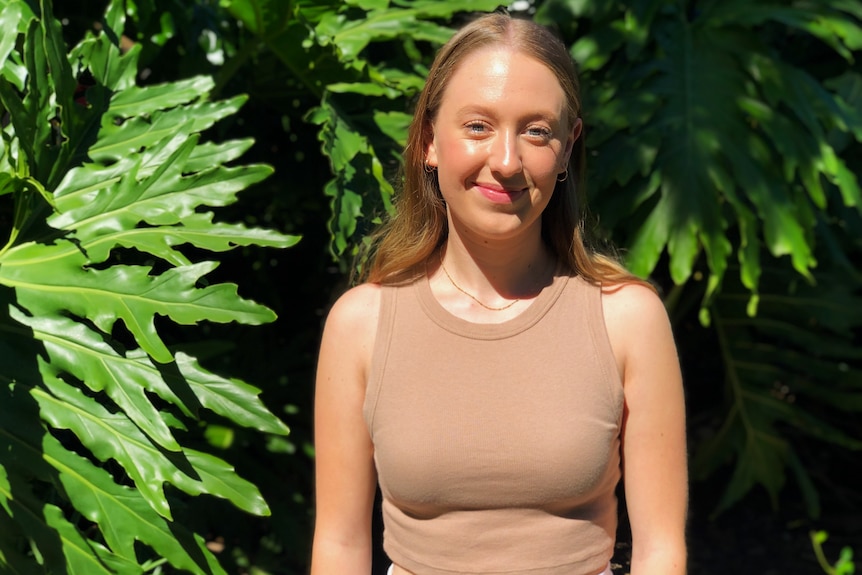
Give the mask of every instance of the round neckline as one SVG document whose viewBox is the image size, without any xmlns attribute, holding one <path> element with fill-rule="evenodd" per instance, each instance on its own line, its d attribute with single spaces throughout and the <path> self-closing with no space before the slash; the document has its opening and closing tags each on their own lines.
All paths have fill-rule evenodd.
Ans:
<svg viewBox="0 0 862 575">
<path fill-rule="evenodd" d="M 526 309 L 511 319 L 497 323 L 481 323 L 468 321 L 453 314 L 442 306 L 435 297 L 431 289 L 429 277 L 425 274 L 417 281 L 416 290 L 419 302 L 427 316 L 441 327 L 455 334 L 478 339 L 500 339 L 509 337 L 524 331 L 537 323 L 555 303 L 570 278 L 569 274 L 563 271 L 563 266 L 558 265 L 554 273 L 552 282 L 543 288 Z"/>
</svg>

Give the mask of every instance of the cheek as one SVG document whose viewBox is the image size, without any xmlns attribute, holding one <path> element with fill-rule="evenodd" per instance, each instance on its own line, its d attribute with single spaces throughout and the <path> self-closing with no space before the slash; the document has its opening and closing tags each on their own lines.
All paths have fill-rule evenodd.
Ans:
<svg viewBox="0 0 862 575">
<path fill-rule="evenodd" d="M 439 162 L 438 169 L 441 177 L 451 177 L 460 179 L 467 178 L 472 174 L 481 170 L 484 165 L 486 156 L 480 143 L 462 140 L 438 140 L 437 155 Z"/>
<path fill-rule="evenodd" d="M 437 146 L 438 154 L 448 162 L 454 163 L 458 163 L 468 157 L 474 157 L 480 155 L 483 145 L 479 142 L 455 138 L 439 138 Z"/>
<path fill-rule="evenodd" d="M 563 159 L 560 153 L 547 149 L 534 150 L 535 154 L 523 157 L 524 167 L 530 171 L 534 179 L 543 181 L 550 180 L 555 180 L 559 171 L 564 168 L 563 163 Z"/>
</svg>

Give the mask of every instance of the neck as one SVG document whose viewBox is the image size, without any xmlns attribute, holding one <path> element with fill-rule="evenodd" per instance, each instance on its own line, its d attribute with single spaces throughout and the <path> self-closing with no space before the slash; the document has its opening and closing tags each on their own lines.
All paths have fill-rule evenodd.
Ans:
<svg viewBox="0 0 862 575">
<path fill-rule="evenodd" d="M 513 300 L 533 298 L 551 280 L 555 266 L 553 257 L 537 233 L 534 238 L 518 238 L 511 241 L 492 242 L 470 242 L 455 234 L 450 234 L 440 255 L 440 259 L 450 277 L 445 279 L 454 282 L 456 290 L 464 290 L 487 306 L 499 307 Z"/>
</svg>

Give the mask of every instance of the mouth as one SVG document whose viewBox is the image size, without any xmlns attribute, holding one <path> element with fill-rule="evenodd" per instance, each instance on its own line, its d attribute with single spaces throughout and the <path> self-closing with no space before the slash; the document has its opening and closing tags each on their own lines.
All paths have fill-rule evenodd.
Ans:
<svg viewBox="0 0 862 575">
<path fill-rule="evenodd" d="M 513 189 L 500 186 L 496 184 L 475 182 L 473 187 L 482 194 L 487 199 L 495 203 L 502 203 L 506 204 L 513 203 L 528 192 L 528 188 Z"/>
</svg>

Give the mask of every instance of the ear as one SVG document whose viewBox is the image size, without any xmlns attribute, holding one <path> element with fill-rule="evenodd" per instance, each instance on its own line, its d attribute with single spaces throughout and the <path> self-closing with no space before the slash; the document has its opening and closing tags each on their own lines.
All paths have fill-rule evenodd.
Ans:
<svg viewBox="0 0 862 575">
<path fill-rule="evenodd" d="M 432 124 L 429 123 L 426 129 L 426 136 L 428 143 L 425 152 L 425 165 L 435 168 L 438 167 L 438 158 L 436 148 L 436 139 Z"/>
<path fill-rule="evenodd" d="M 574 143 L 580 138 L 582 133 L 583 123 L 581 118 L 577 118 L 568 136 L 562 159 L 564 160 L 562 164 L 564 170 L 569 164 L 570 157 L 573 149 Z"/>
</svg>

